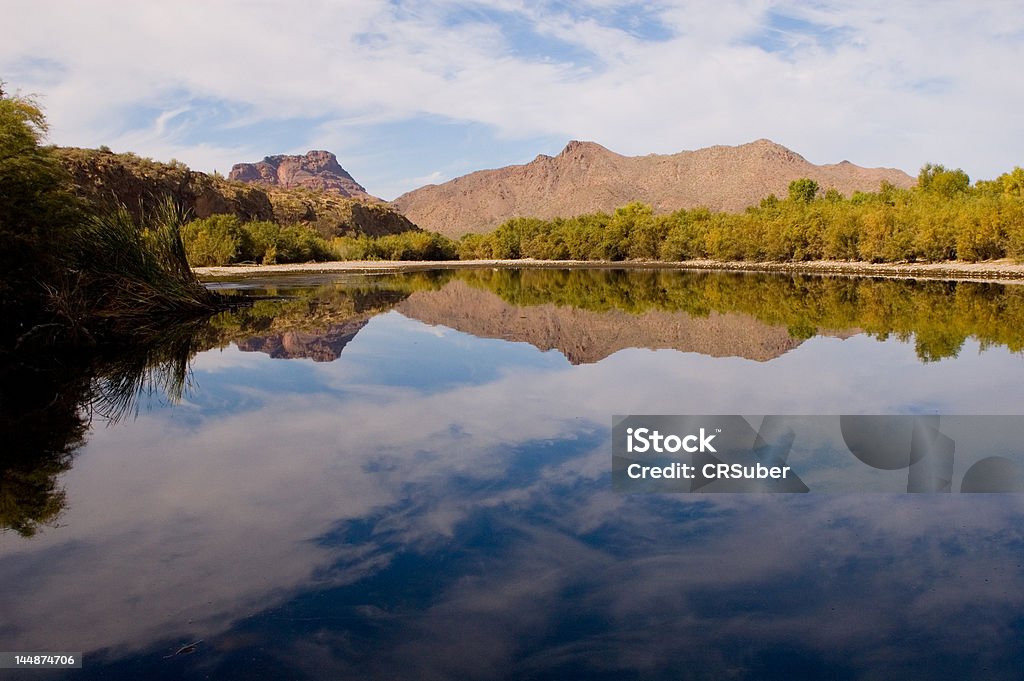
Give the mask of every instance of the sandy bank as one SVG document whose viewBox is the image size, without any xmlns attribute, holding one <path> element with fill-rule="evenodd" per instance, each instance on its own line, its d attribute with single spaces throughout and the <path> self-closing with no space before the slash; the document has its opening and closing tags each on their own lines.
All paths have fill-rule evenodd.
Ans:
<svg viewBox="0 0 1024 681">
<path fill-rule="evenodd" d="M 837 261 L 784 262 L 758 262 L 694 260 L 682 262 L 631 261 L 627 262 L 546 260 L 521 259 L 517 260 L 426 261 L 351 261 L 274 265 L 243 265 L 194 268 L 201 278 L 234 278 L 281 273 L 391 273 L 440 269 L 493 268 L 529 268 L 656 269 L 800 273 L 845 276 L 863 276 L 897 278 L 925 278 L 1024 283 L 1024 264 L 1008 260 L 988 261 L 975 263 L 957 262 L 931 263 L 876 263 Z"/>
</svg>

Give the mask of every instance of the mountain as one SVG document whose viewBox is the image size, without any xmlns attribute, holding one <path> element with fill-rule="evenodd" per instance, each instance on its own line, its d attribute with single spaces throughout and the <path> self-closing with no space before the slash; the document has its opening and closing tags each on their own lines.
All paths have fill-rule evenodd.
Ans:
<svg viewBox="0 0 1024 681">
<path fill-rule="evenodd" d="M 314 150 L 302 155 L 278 155 L 265 157 L 262 161 L 255 163 L 240 163 L 233 166 L 228 177 L 232 180 L 266 186 L 290 188 L 299 187 L 334 193 L 346 197 L 365 201 L 382 202 L 379 198 L 372 196 L 339 164 L 335 155 L 327 151 Z"/>
<path fill-rule="evenodd" d="M 511 217 L 566 217 L 600 211 L 609 212 L 634 200 L 649 203 L 660 213 L 701 206 L 720 211 L 740 211 L 773 193 L 785 198 L 791 180 L 807 177 L 816 180 L 822 189 L 835 188 L 847 196 L 854 191 L 876 191 L 883 180 L 899 187 L 910 187 L 916 181 L 901 170 L 884 168 L 862 168 L 847 161 L 828 165 L 815 165 L 781 145 L 764 139 L 738 146 L 717 146 L 669 155 L 623 156 L 592 142 L 571 141 L 557 157 L 541 155 L 528 164 L 475 172 L 439 185 L 430 185 L 408 192 L 391 203 L 421 228 L 456 237 L 470 232 L 487 233 Z"/>
</svg>

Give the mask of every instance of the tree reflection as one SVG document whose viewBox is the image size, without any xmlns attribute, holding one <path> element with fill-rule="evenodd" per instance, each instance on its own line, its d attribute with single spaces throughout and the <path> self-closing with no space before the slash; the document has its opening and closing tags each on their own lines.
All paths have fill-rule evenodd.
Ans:
<svg viewBox="0 0 1024 681">
<path fill-rule="evenodd" d="M 0 358 L 0 499 L 0 531 L 11 531 L 29 538 L 43 527 L 56 525 L 67 502 L 58 477 L 70 469 L 75 453 L 83 446 L 94 421 L 115 424 L 138 415 L 140 404 L 155 398 L 178 402 L 188 390 L 191 360 L 198 352 L 251 338 L 261 332 L 313 328 L 387 310 L 417 288 L 434 286 L 435 278 L 420 276 L 408 279 L 390 278 L 369 287 L 363 283 L 351 288 L 335 285 L 313 287 L 280 295 L 239 293 L 238 304 L 212 317 L 194 319 L 144 331 L 101 347 L 55 350 L 51 348 L 24 349 Z"/>
<path fill-rule="evenodd" d="M 55 525 L 67 500 L 57 478 L 71 467 L 75 452 L 83 445 L 94 417 L 113 424 L 137 412 L 140 397 L 158 393 L 173 401 L 180 399 L 186 386 L 190 359 L 205 343 L 206 319 L 179 325 L 125 347 L 105 348 L 97 352 L 45 355 L 32 353 L 7 358 L 0 368 L 0 441 L 4 442 L 4 453 L 0 459 L 0 529 L 13 531 L 23 536 L 34 536 L 42 526 Z"/>
<path fill-rule="evenodd" d="M 919 359 L 926 362 L 957 356 L 967 338 L 977 339 L 982 346 L 1004 346 L 1014 353 L 1024 351 L 1024 286 L 986 282 L 919 280 L 663 270 L 526 270 L 461 270 L 457 276 L 468 284 L 492 292 L 511 304 L 522 306 L 552 304 L 599 312 L 615 310 L 638 314 L 653 310 L 685 313 L 692 316 L 707 316 L 710 312 L 743 314 L 768 324 L 785 326 L 793 338 L 806 339 L 822 331 L 858 330 L 882 340 L 891 336 L 908 341 L 913 339 Z"/>
</svg>

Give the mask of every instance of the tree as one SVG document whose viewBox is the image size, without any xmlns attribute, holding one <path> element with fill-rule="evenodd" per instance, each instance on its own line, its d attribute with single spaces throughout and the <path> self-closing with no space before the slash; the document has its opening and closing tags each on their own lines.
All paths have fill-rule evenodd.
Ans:
<svg viewBox="0 0 1024 681">
<path fill-rule="evenodd" d="M 964 194 L 968 191 L 970 184 L 969 176 L 962 169 L 948 170 L 940 164 L 925 163 L 918 175 L 918 188 L 923 192 L 937 194 L 944 197 L 949 198 Z"/>
<path fill-rule="evenodd" d="M 815 199 L 820 189 L 818 183 L 812 179 L 808 178 L 802 178 L 792 181 L 789 185 L 789 199 L 794 202 L 801 203 L 809 203 Z"/>
<path fill-rule="evenodd" d="M 1024 168 L 1016 167 L 1011 172 L 1002 174 L 998 179 L 1002 186 L 1004 194 L 1009 196 L 1024 197 Z"/>
<path fill-rule="evenodd" d="M 0 81 L 0 203 L 0 229 L 7 235 L 27 236 L 34 233 L 38 235 L 50 226 L 48 218 L 60 210 L 62 201 L 66 198 L 61 190 L 63 176 L 60 166 L 50 151 L 40 145 L 47 129 L 44 115 L 31 98 L 4 95 Z"/>
<path fill-rule="evenodd" d="M 76 219 L 76 203 L 68 192 L 64 172 L 52 152 L 41 144 L 47 129 L 44 114 L 31 98 L 5 94 L 0 81 L 0 245 L 0 332 L 4 338 L 22 333 L 41 313 L 46 293 L 43 285 L 53 281 L 59 268 L 57 258 L 63 247 L 60 242 Z"/>
</svg>

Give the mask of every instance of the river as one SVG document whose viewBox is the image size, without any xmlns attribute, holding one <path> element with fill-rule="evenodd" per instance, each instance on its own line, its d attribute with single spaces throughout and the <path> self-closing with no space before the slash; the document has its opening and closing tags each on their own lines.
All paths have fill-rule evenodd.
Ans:
<svg viewBox="0 0 1024 681">
<path fill-rule="evenodd" d="M 254 301 L 128 356 L 74 371 L 9 373 L 1 435 L 17 445 L 3 472 L 0 559 L 0 651 L 82 651 L 82 670 L 13 672 L 19 678 L 129 679 L 373 678 L 1017 679 L 1024 661 L 1024 494 L 962 494 L 965 465 L 954 468 L 949 493 L 909 494 L 906 470 L 861 478 L 823 494 L 829 477 L 807 467 L 810 494 L 645 494 L 612 489 L 611 430 L 615 414 L 904 415 L 1014 416 L 1024 412 L 1024 286 L 712 272 L 483 269 L 398 275 L 300 275 L 218 281 L 212 287 Z M 957 462 L 977 455 L 961 446 Z"/>
</svg>

